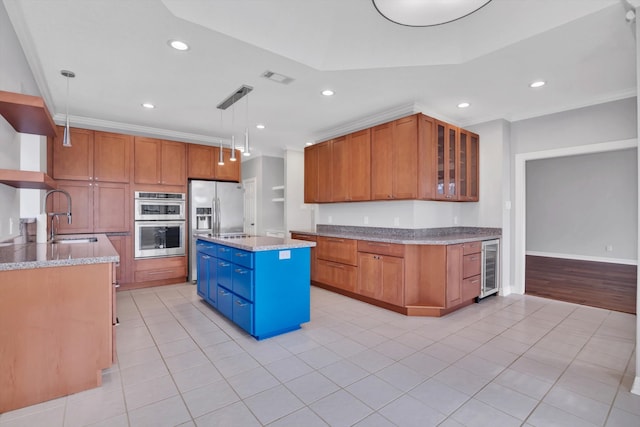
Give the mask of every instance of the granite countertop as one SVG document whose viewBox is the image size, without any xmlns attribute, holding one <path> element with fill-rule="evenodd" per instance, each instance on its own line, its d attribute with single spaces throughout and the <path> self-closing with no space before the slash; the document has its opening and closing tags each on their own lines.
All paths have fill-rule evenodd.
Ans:
<svg viewBox="0 0 640 427">
<path fill-rule="evenodd" d="M 64 244 L 58 243 L 37 243 L 33 242 L 16 244 L 8 243 L 0 243 L 0 271 L 78 265 L 119 262 L 119 255 L 105 234 L 77 234 L 75 235 L 58 235 L 59 239 L 96 237 L 98 242 L 84 243 L 68 243 Z"/>
<path fill-rule="evenodd" d="M 253 252 L 292 249 L 316 246 L 316 243 L 307 241 L 284 238 L 265 236 L 258 236 L 238 237 L 228 238 L 211 236 L 204 234 L 197 234 L 194 236 L 198 239 L 207 241 Z"/>
<path fill-rule="evenodd" d="M 371 227 L 322 225 L 318 224 L 315 231 L 303 230 L 291 230 L 291 233 L 295 233 L 327 237 L 331 237 L 401 244 L 426 245 L 445 245 L 462 243 L 481 240 L 487 240 L 501 238 L 501 228 L 475 227 L 457 227 L 414 229 L 385 228 Z"/>
</svg>

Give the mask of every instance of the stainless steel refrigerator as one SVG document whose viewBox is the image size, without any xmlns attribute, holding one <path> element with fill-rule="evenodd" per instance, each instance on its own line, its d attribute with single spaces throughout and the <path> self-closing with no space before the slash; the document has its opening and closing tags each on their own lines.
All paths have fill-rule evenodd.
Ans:
<svg viewBox="0 0 640 427">
<path fill-rule="evenodd" d="M 197 259 L 194 234 L 223 234 L 242 233 L 244 228 L 244 191 L 242 185 L 237 183 L 193 180 L 189 182 L 189 199 L 190 221 L 189 244 L 189 280 L 193 281 L 197 280 Z"/>
</svg>

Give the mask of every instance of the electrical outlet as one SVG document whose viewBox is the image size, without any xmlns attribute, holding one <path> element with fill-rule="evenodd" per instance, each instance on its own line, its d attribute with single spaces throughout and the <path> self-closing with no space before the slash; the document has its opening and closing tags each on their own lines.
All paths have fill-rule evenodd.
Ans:
<svg viewBox="0 0 640 427">
<path fill-rule="evenodd" d="M 9 220 L 9 235 L 12 235 L 13 233 L 14 225 L 14 221 L 12 217 L 10 217 Z"/>
<path fill-rule="evenodd" d="M 331 223 L 333 222 L 332 216 L 330 214 L 328 217 L 328 223 L 332 224 Z"/>
<path fill-rule="evenodd" d="M 605 251 L 608 252 L 612 252 L 613 250 L 613 245 L 606 245 L 605 247 Z"/>
<path fill-rule="evenodd" d="M 393 223 L 394 221 L 394 226 L 399 226 L 400 224 L 400 218 L 398 217 L 394 217 Z"/>
<path fill-rule="evenodd" d="M 363 218 L 363 222 L 366 226 L 369 222 L 369 220 L 368 216 L 364 216 Z"/>
<path fill-rule="evenodd" d="M 453 219 L 453 224 L 456 225 L 458 224 L 458 216 L 454 216 Z"/>
</svg>

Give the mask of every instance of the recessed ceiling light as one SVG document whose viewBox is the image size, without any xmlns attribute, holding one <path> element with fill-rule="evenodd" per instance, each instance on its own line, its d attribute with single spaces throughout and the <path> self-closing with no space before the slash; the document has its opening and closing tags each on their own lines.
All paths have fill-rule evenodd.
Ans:
<svg viewBox="0 0 640 427">
<path fill-rule="evenodd" d="M 458 108 L 466 108 L 470 106 L 470 103 L 466 102 L 462 102 L 457 105 Z"/>
<path fill-rule="evenodd" d="M 325 89 L 327 90 L 324 90 L 320 93 L 324 96 L 330 96 L 334 95 L 334 91 L 329 89 Z"/>
<path fill-rule="evenodd" d="M 257 124 L 256 127 L 258 129 L 265 129 L 265 125 L 263 124 Z"/>
<path fill-rule="evenodd" d="M 189 46 L 184 42 L 177 40 L 169 40 L 168 43 L 171 47 L 177 50 L 184 51 L 188 50 Z"/>
<path fill-rule="evenodd" d="M 529 86 L 532 88 L 538 88 L 543 86 L 547 83 L 546 82 L 541 80 L 537 81 L 531 82 Z"/>
<path fill-rule="evenodd" d="M 142 106 L 143 107 L 149 109 L 154 109 L 155 107 L 155 105 L 151 103 L 145 103 L 141 104 Z"/>
</svg>

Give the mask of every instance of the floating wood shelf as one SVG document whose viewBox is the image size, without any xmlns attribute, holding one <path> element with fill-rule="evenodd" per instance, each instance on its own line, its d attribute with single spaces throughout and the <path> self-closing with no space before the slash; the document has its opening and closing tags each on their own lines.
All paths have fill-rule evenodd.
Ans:
<svg viewBox="0 0 640 427">
<path fill-rule="evenodd" d="M 0 183 L 5 184 L 12 187 L 21 188 L 39 189 L 44 190 L 49 190 L 57 188 L 56 182 L 50 177 L 43 172 L 0 169 Z"/>
<path fill-rule="evenodd" d="M 0 113 L 12 126 L 17 132 L 40 135 L 52 136 L 56 136 L 56 129 L 55 124 L 42 98 L 40 97 L 5 91 L 0 91 Z"/>
</svg>

